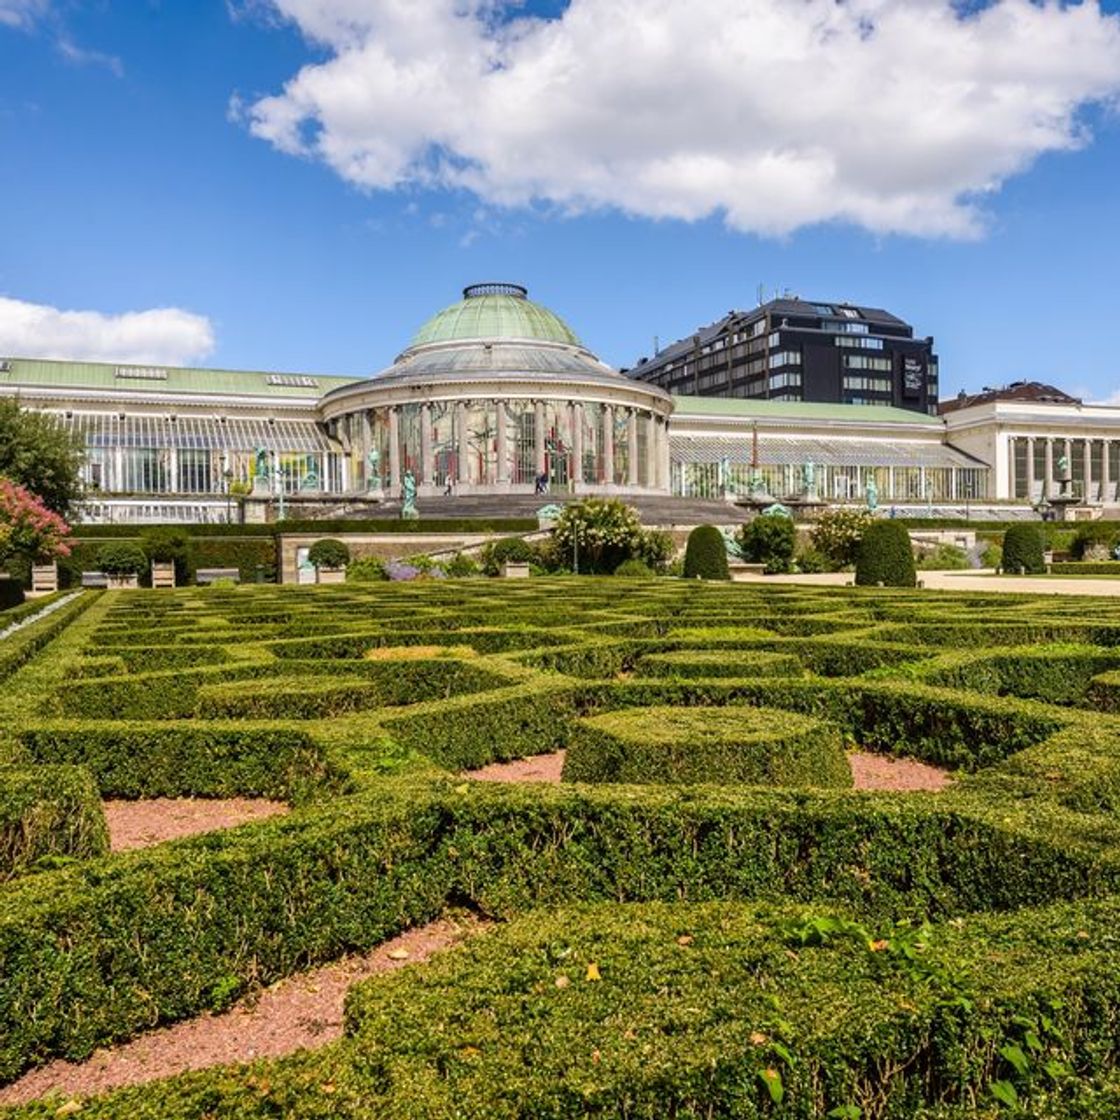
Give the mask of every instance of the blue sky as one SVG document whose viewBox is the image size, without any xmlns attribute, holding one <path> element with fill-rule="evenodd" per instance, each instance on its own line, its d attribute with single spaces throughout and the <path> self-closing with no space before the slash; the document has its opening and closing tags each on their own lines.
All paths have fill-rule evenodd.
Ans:
<svg viewBox="0 0 1120 1120">
<path fill-rule="evenodd" d="M 879 19 L 872 44 L 843 25 L 805 32 L 775 22 L 769 42 L 803 52 L 784 59 L 789 87 L 749 57 L 717 44 L 701 56 L 682 51 L 671 4 L 648 0 L 581 0 L 579 11 L 552 0 L 502 14 L 548 21 L 505 27 L 448 13 L 449 0 L 410 0 L 426 21 L 423 43 L 391 0 L 287 0 L 281 5 L 213 0 L 0 0 L 0 313 L 0 348 L 140 357 L 232 367 L 365 374 L 387 365 L 422 321 L 475 280 L 516 280 L 564 317 L 603 359 L 622 366 L 734 308 L 754 305 L 759 288 L 886 307 L 937 339 L 944 393 L 1036 377 L 1101 400 L 1120 390 L 1116 341 L 1120 160 L 1118 0 L 1080 13 L 1010 2 L 980 8 L 1015 25 L 890 23 L 890 8 L 916 20 L 938 4 L 851 0 Z M 777 0 L 696 0 L 690 17 L 702 42 L 702 16 L 749 8 L 755 27 L 790 18 Z M 900 43 L 921 36 L 925 68 L 974 67 L 942 87 L 896 62 Z M 170 307 L 190 315 L 135 323 L 114 316 Z M 979 71 L 984 75 L 963 106 L 947 100 Z M 84 320 L 56 321 L 52 310 L 95 312 Z M 995 95 L 981 87 L 993 68 L 1005 76 Z M 310 81 L 285 95 L 285 85 L 309 65 Z M 869 88 L 865 62 L 885 76 Z M 616 29 L 634 52 L 609 44 Z M 491 54 L 474 73 L 479 43 Z M 519 84 L 495 88 L 494 71 Z M 801 111 L 814 95 L 829 108 Z"/>
</svg>

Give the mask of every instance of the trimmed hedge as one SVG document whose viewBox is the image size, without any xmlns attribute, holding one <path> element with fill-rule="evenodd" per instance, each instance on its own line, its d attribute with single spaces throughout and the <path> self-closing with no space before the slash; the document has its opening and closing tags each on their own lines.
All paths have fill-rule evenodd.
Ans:
<svg viewBox="0 0 1120 1120">
<path fill-rule="evenodd" d="M 1038 528 L 1030 524 L 1018 524 L 1010 526 L 1004 535 L 1002 550 L 1001 570 L 1006 573 L 1015 574 L 1045 574 L 1044 544 L 1043 537 Z"/>
<path fill-rule="evenodd" d="M 683 574 L 686 579 L 719 580 L 729 580 L 730 576 L 724 539 L 717 527 L 710 525 L 701 525 L 691 531 L 687 541 L 683 565 Z"/>
<path fill-rule="evenodd" d="M 717 677 L 800 676 L 803 672 L 800 660 L 792 654 L 755 651 L 685 649 L 666 652 L 644 654 L 633 668 L 637 676 L 702 678 Z"/>
<path fill-rule="evenodd" d="M 908 532 L 901 522 L 893 520 L 874 521 L 864 532 L 856 549 L 855 582 L 857 586 L 912 587 L 916 586 L 916 572 L 912 548 Z"/>
<path fill-rule="evenodd" d="M 675 784 L 707 783 L 850 788 L 852 779 L 838 727 L 818 719 L 774 709 L 716 708 L 683 708 L 654 706 L 607 713 L 579 721 L 573 732 L 563 768 L 563 781 Z"/>
<path fill-rule="evenodd" d="M 54 861 L 98 856 L 108 853 L 109 839 L 98 791 L 88 771 L 74 766 L 39 766 L 35 768 L 0 766 L 0 882 Z"/>
<path fill-rule="evenodd" d="M 0 631 L 10 620 L 7 616 L 7 612 L 21 606 L 24 602 L 25 596 L 22 584 L 16 579 L 0 575 L 0 616 Z"/>
<path fill-rule="evenodd" d="M 1057 575 L 1071 575 L 1110 576 L 1114 578 L 1120 578 L 1120 561 L 1063 561 L 1050 564 L 1050 573 Z"/>
</svg>

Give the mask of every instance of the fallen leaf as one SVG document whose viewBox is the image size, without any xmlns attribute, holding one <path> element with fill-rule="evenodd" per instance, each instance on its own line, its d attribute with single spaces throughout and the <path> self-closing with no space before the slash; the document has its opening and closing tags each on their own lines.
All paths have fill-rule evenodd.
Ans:
<svg viewBox="0 0 1120 1120">
<path fill-rule="evenodd" d="M 400 961 L 408 959 L 411 955 L 409 951 L 403 948 L 399 948 L 389 951 L 387 954 L 387 958 L 394 961 Z"/>
<path fill-rule="evenodd" d="M 592 1062 L 597 1065 L 601 1059 L 601 1054 L 599 1049 L 595 1049 L 592 1054 Z"/>
<path fill-rule="evenodd" d="M 555 986 L 560 989 L 567 988 L 570 984 L 570 980 L 568 976 L 561 974 L 555 979 Z"/>
<path fill-rule="evenodd" d="M 764 1045 L 769 1041 L 767 1036 L 765 1034 L 755 1031 L 750 1036 L 751 1043 L 757 1046 Z"/>
<path fill-rule="evenodd" d="M 677 944 L 681 946 L 687 946 L 692 944 L 694 940 L 693 936 L 689 934 L 682 934 L 677 939 Z"/>
<path fill-rule="evenodd" d="M 601 981 L 602 978 L 599 967 L 596 962 L 592 962 L 587 965 L 586 980 L 589 981 Z"/>
</svg>

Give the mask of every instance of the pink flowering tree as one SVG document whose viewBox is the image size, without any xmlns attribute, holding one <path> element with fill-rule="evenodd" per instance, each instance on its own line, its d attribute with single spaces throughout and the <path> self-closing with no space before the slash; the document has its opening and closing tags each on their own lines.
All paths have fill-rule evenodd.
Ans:
<svg viewBox="0 0 1120 1120">
<path fill-rule="evenodd" d="M 63 518 L 46 507 L 40 499 L 28 489 L 0 476 L 0 565 L 13 556 L 24 556 L 36 563 L 47 563 L 70 554 L 68 539 L 70 528 Z"/>
</svg>

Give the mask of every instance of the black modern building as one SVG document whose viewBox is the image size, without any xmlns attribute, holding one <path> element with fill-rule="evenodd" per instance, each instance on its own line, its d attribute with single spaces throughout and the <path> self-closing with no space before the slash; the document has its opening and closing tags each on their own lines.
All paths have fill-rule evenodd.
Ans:
<svg viewBox="0 0 1120 1120">
<path fill-rule="evenodd" d="M 631 377 L 680 395 L 894 406 L 936 415 L 938 406 L 938 362 L 931 337 L 916 339 L 912 326 L 887 311 L 844 303 L 826 303 L 791 297 L 772 300 L 748 311 L 735 311 L 623 371 Z"/>
</svg>

